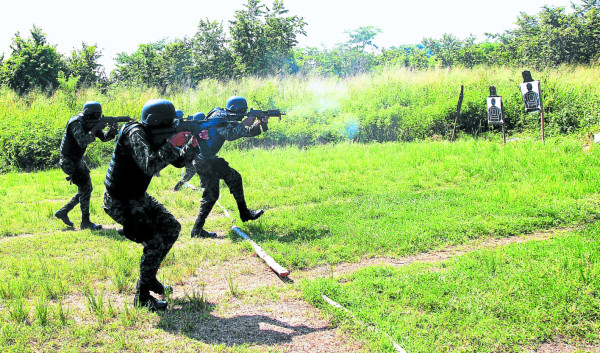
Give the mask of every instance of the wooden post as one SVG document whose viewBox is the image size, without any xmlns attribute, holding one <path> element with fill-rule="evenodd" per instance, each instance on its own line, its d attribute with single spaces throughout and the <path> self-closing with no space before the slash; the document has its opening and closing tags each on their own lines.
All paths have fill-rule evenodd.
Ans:
<svg viewBox="0 0 600 353">
<path fill-rule="evenodd" d="M 269 267 L 281 277 L 287 277 L 290 272 L 286 269 L 280 265 L 271 257 L 257 244 L 244 233 L 240 228 L 236 226 L 232 226 L 232 230 L 242 237 L 244 239 L 250 242 L 250 243 L 259 257 L 265 261 Z"/>
<path fill-rule="evenodd" d="M 538 83 L 539 99 L 540 108 L 541 120 L 541 128 L 542 138 L 542 142 L 545 143 L 544 121 L 544 116 L 543 105 L 541 87 L 541 83 Z"/>
<path fill-rule="evenodd" d="M 451 140 L 451 142 L 453 142 L 455 138 L 455 132 L 457 123 L 460 113 L 462 103 L 463 99 L 464 86 L 462 84 L 461 86 L 461 91 L 459 96 L 459 100 L 457 106 L 457 110 L 454 125 Z"/>
</svg>

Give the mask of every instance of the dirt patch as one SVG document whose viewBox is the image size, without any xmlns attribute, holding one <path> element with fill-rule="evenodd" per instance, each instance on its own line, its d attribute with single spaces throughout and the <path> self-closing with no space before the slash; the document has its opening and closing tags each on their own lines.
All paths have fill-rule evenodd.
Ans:
<svg viewBox="0 0 600 353">
<path fill-rule="evenodd" d="M 334 265 L 326 265 L 294 272 L 289 277 L 294 280 L 309 279 L 331 276 L 337 277 L 346 274 L 354 272 L 362 268 L 378 265 L 384 265 L 396 267 L 403 266 L 416 262 L 423 262 L 427 263 L 443 261 L 466 253 L 472 250 L 498 247 L 514 243 L 520 243 L 535 240 L 543 240 L 548 238 L 554 234 L 557 230 L 551 230 L 533 234 L 506 238 L 479 240 L 470 243 L 457 246 L 449 246 L 441 250 L 399 258 L 367 258 L 355 263 L 342 263 Z"/>
<path fill-rule="evenodd" d="M 367 258 L 355 263 L 342 263 L 332 266 L 328 265 L 294 271 L 285 279 L 280 278 L 256 255 L 231 260 L 215 265 L 201 265 L 183 284 L 174 286 L 174 292 L 171 296 L 172 308 L 159 316 L 158 327 L 172 335 L 184 335 L 193 340 L 216 346 L 215 351 L 222 351 L 222 346 L 233 348 L 243 346 L 262 351 L 303 352 L 366 352 L 370 350 L 364 344 L 332 325 L 331 319 L 302 299 L 296 285 L 298 281 L 332 276 L 337 277 L 374 265 L 403 266 L 416 262 L 439 262 L 474 250 L 497 247 L 515 243 L 546 240 L 559 231 L 569 231 L 573 229 L 564 229 L 541 232 L 528 235 L 497 239 L 476 240 L 468 244 L 447 247 L 442 250 L 399 258 Z M 529 351 L 543 353 L 599 352 L 600 347 L 576 346 L 557 339 L 552 342 L 544 344 Z M 94 318 L 84 314 L 88 310 L 85 296 L 72 295 L 63 302 L 71 309 L 75 320 L 82 324 L 92 324 Z M 133 293 L 106 293 L 103 297 L 119 309 L 131 304 Z M 208 239 L 203 241 L 223 242 L 223 239 Z M 194 307 L 200 300 L 202 308 Z"/>
<path fill-rule="evenodd" d="M 578 345 L 574 345 L 564 342 L 562 337 L 556 337 L 553 342 L 543 344 L 536 349 L 538 350 L 531 350 L 531 352 L 542 353 L 585 353 L 600 352 L 600 346 Z"/>
</svg>

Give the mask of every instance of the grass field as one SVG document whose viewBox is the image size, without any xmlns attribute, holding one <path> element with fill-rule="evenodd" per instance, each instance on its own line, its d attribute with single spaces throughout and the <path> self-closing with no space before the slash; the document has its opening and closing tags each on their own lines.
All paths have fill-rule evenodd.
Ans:
<svg viewBox="0 0 600 353">
<path fill-rule="evenodd" d="M 93 170 L 92 220 L 107 227 L 101 232 L 69 230 L 52 214 L 76 192 L 60 170 L 0 175 L 0 192 L 4 201 L 0 207 L 0 345 L 9 351 L 286 351 L 290 346 L 274 344 L 265 338 L 231 341 L 212 339 L 210 334 L 195 332 L 215 323 L 215 317 L 241 303 L 250 306 L 283 298 L 305 298 L 341 327 L 344 335 L 361 343 L 363 351 L 393 351 L 387 334 L 410 352 L 468 351 L 477 352 L 522 352 L 559 339 L 573 345 L 596 345 L 600 342 L 598 322 L 600 268 L 598 262 L 598 232 L 600 173 L 599 151 L 594 145 L 585 153 L 579 140 L 550 138 L 544 143 L 526 139 L 507 143 L 485 140 L 460 140 L 455 143 L 437 142 L 366 144 L 345 143 L 302 148 L 251 149 L 226 151 L 223 155 L 243 176 L 249 207 L 265 209 L 265 215 L 257 221 L 242 224 L 234 213 L 234 221 L 292 274 L 321 267 L 363 262 L 372 258 L 400 259 L 457 246 L 469 246 L 492 239 L 512 239 L 534 232 L 560 230 L 547 239 L 473 251 L 442 262 L 430 263 L 417 262 L 403 267 L 371 266 L 340 276 L 301 279 L 276 288 L 266 285 L 250 290 L 240 288 L 246 269 L 233 271 L 234 265 L 254 256 L 251 247 L 229 231 L 232 221 L 216 206 L 205 228 L 226 236 L 218 241 L 192 239 L 188 236 L 199 208 L 200 194 L 188 188 L 173 192 L 181 171 L 170 166 L 154 179 L 149 189 L 182 223 L 181 237 L 158 274 L 164 282 L 184 287 L 204 272 L 220 268 L 230 275 L 199 282 L 195 291 L 175 294 L 169 314 L 149 313 L 131 306 L 141 247 L 117 236 L 116 226 L 101 209 L 105 166 Z M 361 328 L 347 313 L 331 309 L 320 298 L 323 293 L 350 309 L 360 321 L 379 329 L 379 334 Z M 220 204 L 230 212 L 236 209 L 234 200 L 223 185 Z M 210 297 L 211 286 L 225 287 L 226 297 Z M 70 217 L 76 221 L 80 214 L 74 209 Z"/>
</svg>

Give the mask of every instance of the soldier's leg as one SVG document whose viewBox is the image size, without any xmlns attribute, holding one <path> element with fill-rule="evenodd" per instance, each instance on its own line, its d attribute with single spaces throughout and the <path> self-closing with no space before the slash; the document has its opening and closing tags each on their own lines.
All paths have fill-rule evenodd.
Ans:
<svg viewBox="0 0 600 353">
<path fill-rule="evenodd" d="M 77 193 L 70 201 L 57 211 L 56 211 L 54 215 L 66 224 L 67 226 L 72 227 L 74 226 L 73 222 L 69 219 L 68 214 L 79 202 L 79 196 Z"/>
<path fill-rule="evenodd" d="M 227 165 L 227 169 L 223 173 L 223 179 L 228 187 L 235 200 L 236 200 L 241 219 L 244 223 L 249 220 L 254 220 L 260 217 L 264 212 L 264 210 L 252 210 L 248 208 L 245 200 L 243 188 L 243 183 L 242 179 L 241 174 L 234 169 Z"/>
<path fill-rule="evenodd" d="M 55 213 L 55 217 L 59 218 L 64 223 L 69 227 L 73 227 L 74 225 L 70 219 L 69 220 L 68 214 L 79 202 L 79 193 L 76 193 L 69 202 L 57 211 Z M 62 161 L 61 166 L 62 170 L 68 175 L 67 180 L 71 182 L 74 174 L 76 171 L 76 164 L 66 161 Z"/>
<path fill-rule="evenodd" d="M 164 310 L 167 306 L 166 302 L 158 300 L 150 295 L 150 290 L 161 295 L 172 289 L 161 284 L 156 277 L 160 264 L 177 239 L 181 228 L 179 222 L 155 199 L 146 194 L 142 199 L 135 202 L 130 202 L 123 208 L 129 208 L 124 211 L 127 220 L 123 223 L 124 229 L 124 235 L 128 238 L 141 243 L 144 247 L 140 262 L 140 276 L 137 283 L 134 304 L 140 306 L 145 306 L 152 310 Z"/>
<path fill-rule="evenodd" d="M 79 201 L 81 212 L 82 220 L 80 228 L 83 229 L 97 230 L 102 229 L 102 225 L 96 225 L 90 221 L 90 202 L 92 191 L 93 191 L 89 168 L 88 169 L 87 165 L 81 160 L 72 178 L 73 183 L 78 186 L 78 191 Z"/>
<path fill-rule="evenodd" d="M 123 226 L 123 230 L 119 231 L 120 234 L 135 242 L 140 243 L 144 246 L 143 254 L 140 261 L 140 275 L 136 287 L 136 293 L 134 299 L 134 305 L 147 307 L 151 310 L 164 310 L 167 306 L 166 302 L 158 300 L 150 295 L 150 290 L 152 290 L 158 269 L 162 256 L 162 244 L 160 234 L 155 234 L 152 218 L 157 212 L 153 212 L 155 200 L 146 195 L 140 199 L 121 201 L 112 198 L 105 192 L 104 197 L 103 210 L 115 221 Z"/>
<path fill-rule="evenodd" d="M 174 190 L 177 191 L 190 180 L 192 179 L 192 178 L 196 173 L 195 167 L 194 167 L 192 163 L 191 163 L 187 165 L 186 166 L 184 171 L 182 174 L 181 180 L 175 185 Z"/>
<path fill-rule="evenodd" d="M 208 175 L 205 174 L 200 176 L 203 189 L 203 193 L 200 206 L 199 213 L 191 232 L 191 237 L 215 237 L 216 233 L 208 232 L 203 229 L 206 219 L 210 213 L 219 196 L 219 180 L 214 174 Z"/>
<path fill-rule="evenodd" d="M 148 195 L 149 201 L 149 205 L 146 209 L 147 214 L 152 223 L 152 228 L 154 232 L 154 238 L 161 239 L 155 244 L 151 241 L 146 244 L 144 251 L 145 253 L 147 248 L 154 247 L 154 250 L 152 250 L 157 257 L 157 263 L 149 260 L 147 264 L 141 263 L 140 268 L 144 267 L 148 270 L 144 274 L 144 281 L 141 274 L 139 280 L 145 282 L 146 277 L 149 281 L 149 290 L 161 295 L 167 292 L 172 292 L 172 288 L 168 286 L 163 286 L 158 280 L 156 276 L 159 266 L 167 255 L 178 238 L 181 229 L 181 225 L 176 219 L 165 207 L 152 197 Z"/>
</svg>

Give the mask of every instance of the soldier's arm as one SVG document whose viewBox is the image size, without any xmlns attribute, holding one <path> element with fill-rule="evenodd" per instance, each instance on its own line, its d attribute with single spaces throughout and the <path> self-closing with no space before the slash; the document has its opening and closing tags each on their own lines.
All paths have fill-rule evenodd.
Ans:
<svg viewBox="0 0 600 353">
<path fill-rule="evenodd" d="M 130 138 L 126 140 L 127 147 L 133 158 L 146 175 L 153 175 L 163 169 L 172 162 L 181 157 L 181 149 L 174 147 L 170 143 L 166 143 L 156 151 L 153 151 L 145 136 L 139 130 L 130 132 Z"/>
<path fill-rule="evenodd" d="M 114 124 L 110 126 L 109 130 L 105 132 L 101 131 L 97 131 L 96 133 L 96 137 L 98 137 L 102 142 L 106 142 L 114 139 L 118 132 L 118 127 L 116 123 L 114 123 Z"/>
<path fill-rule="evenodd" d="M 75 121 L 69 125 L 69 129 L 71 129 L 71 133 L 77 143 L 81 148 L 85 148 L 91 143 L 95 140 L 95 136 L 93 134 L 85 132 L 82 125 L 79 121 Z"/>
<path fill-rule="evenodd" d="M 231 141 L 238 139 L 242 137 L 253 137 L 259 135 L 261 132 L 259 123 L 256 123 L 250 126 L 247 126 L 241 123 L 238 123 L 234 125 L 229 125 L 226 127 L 219 128 L 218 131 L 226 140 Z"/>
<path fill-rule="evenodd" d="M 177 168 L 182 168 L 193 162 L 194 159 L 200 152 L 199 148 L 193 146 L 192 141 L 189 141 L 187 144 L 181 147 L 179 157 L 170 163 Z"/>
</svg>

